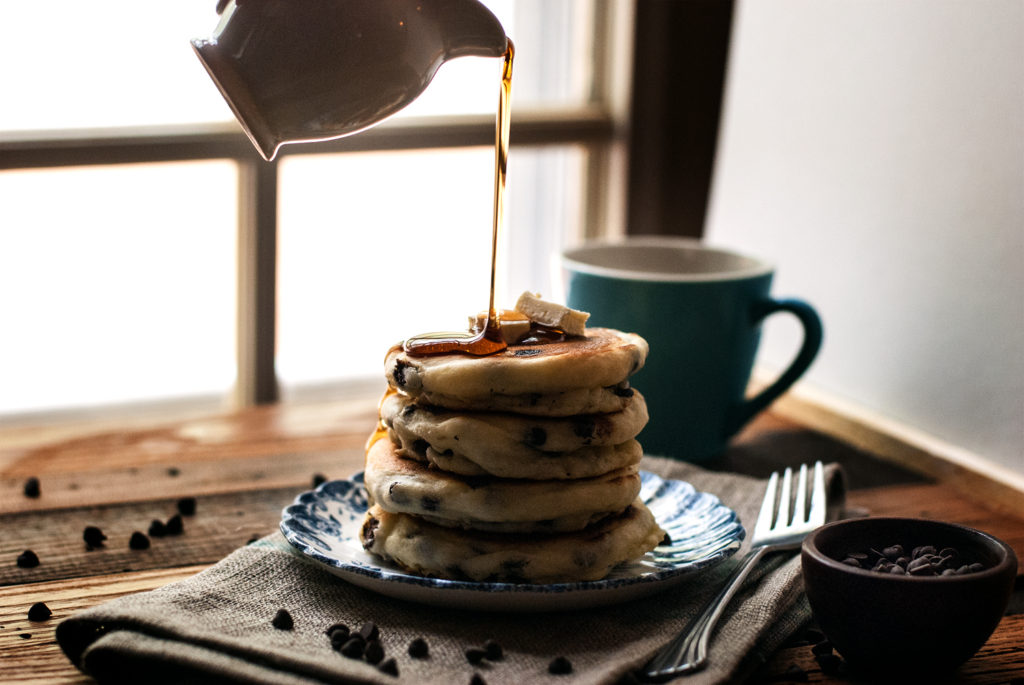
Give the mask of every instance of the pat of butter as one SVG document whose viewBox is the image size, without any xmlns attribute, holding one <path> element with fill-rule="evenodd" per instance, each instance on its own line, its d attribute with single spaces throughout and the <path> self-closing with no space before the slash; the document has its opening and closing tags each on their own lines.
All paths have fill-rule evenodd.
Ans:
<svg viewBox="0 0 1024 685">
<path fill-rule="evenodd" d="M 497 312 L 500 332 L 505 343 L 511 345 L 529 333 L 531 326 L 531 320 L 517 311 L 503 310 Z M 485 327 L 487 319 L 487 312 L 481 312 L 476 315 L 469 317 L 469 329 L 474 332 L 479 332 Z"/>
<path fill-rule="evenodd" d="M 524 315 L 531 321 L 560 330 L 569 335 L 585 336 L 585 325 L 590 315 L 589 313 L 571 309 L 566 306 L 541 300 L 539 294 L 524 292 L 519 298 L 514 309 Z"/>
</svg>

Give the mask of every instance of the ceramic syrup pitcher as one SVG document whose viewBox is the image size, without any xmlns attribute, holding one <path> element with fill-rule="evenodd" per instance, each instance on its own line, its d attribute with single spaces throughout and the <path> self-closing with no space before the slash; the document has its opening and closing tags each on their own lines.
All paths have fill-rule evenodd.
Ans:
<svg viewBox="0 0 1024 685">
<path fill-rule="evenodd" d="M 284 143 L 328 140 L 355 133 L 382 121 L 420 96 L 444 61 L 461 56 L 502 57 L 507 50 L 507 37 L 495 16 L 476 0 L 230 0 L 220 12 L 220 21 L 211 38 L 192 40 L 192 46 L 257 149 L 269 162 Z"/>
</svg>

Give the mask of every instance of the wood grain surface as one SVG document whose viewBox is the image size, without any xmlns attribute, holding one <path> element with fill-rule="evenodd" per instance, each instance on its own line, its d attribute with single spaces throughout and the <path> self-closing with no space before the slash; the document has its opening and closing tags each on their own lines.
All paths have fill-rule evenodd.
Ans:
<svg viewBox="0 0 1024 685">
<path fill-rule="evenodd" d="M 282 509 L 313 484 L 313 477 L 344 478 L 363 467 L 363 444 L 376 424 L 376 396 L 308 404 L 261 407 L 238 412 L 170 419 L 153 418 L 0 429 L 0 645 L 0 683 L 85 683 L 93 681 L 77 672 L 54 641 L 54 626 L 75 612 L 125 594 L 148 590 L 192 576 L 251 540 L 277 530 Z M 871 514 L 941 518 L 985 530 L 1007 541 L 1024 559 L 1024 518 L 992 507 L 948 483 L 935 482 L 875 458 L 869 451 L 806 428 L 789 418 L 766 412 L 747 428 L 724 455 L 706 466 L 761 476 L 778 467 L 816 458 L 842 463 L 850 484 L 849 506 Z M 1017 608 L 1007 615 L 983 650 L 956 673 L 954 683 L 1002 683 L 1024 674 L 1024 615 Z M 785 682 L 790 679 L 829 683 L 858 683 L 853 673 L 823 673 L 807 644 L 792 643 L 781 649 L 755 677 L 755 682 Z M 164 522 L 177 513 L 178 498 L 195 497 L 195 514 L 182 517 L 184 531 L 177 536 L 152 537 L 149 549 L 133 551 L 127 543 L 134 531 L 146 532 L 154 520 Z M 82 538 L 85 526 L 99 526 L 108 538 L 102 547 L 89 549 Z M 34 623 L 26 618 L 30 605 L 43 600 L 54 613 L 50 620 Z M 33 550 L 41 561 L 35 568 L 20 568 L 15 561 L 24 550 Z M 22 489 L 30 476 L 40 479 L 40 496 L 27 498 Z"/>
</svg>

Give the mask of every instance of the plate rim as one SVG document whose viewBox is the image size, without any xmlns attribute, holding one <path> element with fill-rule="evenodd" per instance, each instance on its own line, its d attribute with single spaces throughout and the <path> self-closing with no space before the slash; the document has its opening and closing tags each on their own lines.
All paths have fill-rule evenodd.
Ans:
<svg viewBox="0 0 1024 685">
<path fill-rule="evenodd" d="M 586 581 L 542 584 L 456 580 L 417 575 L 397 568 L 393 569 L 381 565 L 381 561 L 371 557 L 373 566 L 365 566 L 326 554 L 297 539 L 288 525 L 297 515 L 296 507 L 308 514 L 308 504 L 324 497 L 326 491 L 341 484 L 365 490 L 362 470 L 347 478 L 331 480 L 321 484 L 314 489 L 300 493 L 283 511 L 279 529 L 293 549 L 328 568 L 334 574 L 358 586 L 383 593 L 377 584 L 388 586 L 397 584 L 409 589 L 417 588 L 453 594 L 458 592 L 491 596 L 500 595 L 586 595 L 630 588 L 666 584 L 669 580 L 681 579 L 726 560 L 737 552 L 746 536 L 746 529 L 736 511 L 723 503 L 717 495 L 699 490 L 688 481 L 663 477 L 648 470 L 641 470 L 642 488 L 653 482 L 657 485 L 683 485 L 691 490 L 688 496 L 696 495 L 711 498 L 716 506 L 728 511 L 730 521 L 735 527 L 734 539 L 705 557 L 678 565 L 653 570 L 642 575 Z M 349 576 L 356 576 L 365 583 L 349 580 Z"/>
</svg>

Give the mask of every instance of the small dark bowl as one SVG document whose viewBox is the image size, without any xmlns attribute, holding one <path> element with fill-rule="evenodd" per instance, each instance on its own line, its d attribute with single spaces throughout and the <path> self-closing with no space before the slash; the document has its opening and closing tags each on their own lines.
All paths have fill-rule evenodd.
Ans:
<svg viewBox="0 0 1024 685">
<path fill-rule="evenodd" d="M 823 526 L 804 539 L 801 556 L 805 589 L 818 625 L 845 661 L 854 669 L 889 675 L 911 672 L 917 675 L 952 670 L 974 655 L 996 628 L 1008 604 L 1017 569 L 1017 559 L 1011 547 L 988 534 L 961 525 L 921 519 L 897 518 L 865 518 L 840 521 Z M 847 552 L 881 548 L 898 543 L 908 550 L 923 545 L 956 548 L 964 559 L 980 562 L 986 569 L 962 575 L 930 576 L 890 575 L 841 563 Z"/>
</svg>

